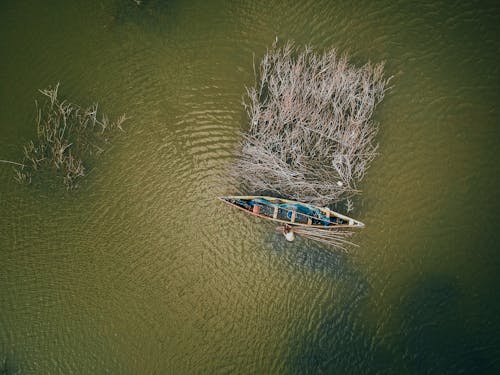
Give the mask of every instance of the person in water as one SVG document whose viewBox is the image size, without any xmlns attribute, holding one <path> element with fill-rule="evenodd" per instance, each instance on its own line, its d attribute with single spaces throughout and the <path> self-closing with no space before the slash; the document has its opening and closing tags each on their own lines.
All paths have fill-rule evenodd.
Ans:
<svg viewBox="0 0 500 375">
<path fill-rule="evenodd" d="M 286 223 L 283 227 L 283 233 L 287 241 L 291 242 L 294 241 L 295 236 L 293 230 L 291 226 L 287 224 Z"/>
</svg>

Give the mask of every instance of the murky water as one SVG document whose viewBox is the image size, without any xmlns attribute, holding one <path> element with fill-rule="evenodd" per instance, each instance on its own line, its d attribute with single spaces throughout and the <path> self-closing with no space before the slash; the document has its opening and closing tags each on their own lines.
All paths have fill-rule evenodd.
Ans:
<svg viewBox="0 0 500 375">
<path fill-rule="evenodd" d="M 98 99 L 101 109 L 113 116 L 125 112 L 131 117 L 125 131 L 101 157 L 76 194 L 48 186 L 36 189 L 15 184 L 10 166 L 0 164 L 0 365 L 5 357 L 8 373 L 49 374 L 318 373 L 500 373 L 500 303 L 498 299 L 499 239 L 498 163 L 500 130 L 499 5 L 436 2 L 367 2 L 171 1 L 122 1 L 3 1 L 0 5 L 0 159 L 21 160 L 22 145 L 34 135 L 34 102 L 37 90 L 60 81 L 62 95 L 84 106 Z M 235 212 L 213 198 L 233 192 L 223 179 L 246 119 L 241 102 L 245 86 L 253 83 L 253 66 L 276 37 L 350 52 L 355 62 L 385 61 L 394 86 L 375 113 L 381 124 L 380 154 L 367 174 L 355 215 L 368 225 L 354 239 L 360 246 L 346 255 L 303 240 L 290 244 L 273 232 L 273 226 Z"/>
</svg>

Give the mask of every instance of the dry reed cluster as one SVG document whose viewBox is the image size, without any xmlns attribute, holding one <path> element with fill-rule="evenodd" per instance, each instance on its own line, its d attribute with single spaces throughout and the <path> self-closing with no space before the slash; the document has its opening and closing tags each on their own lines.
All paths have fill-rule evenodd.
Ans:
<svg viewBox="0 0 500 375">
<path fill-rule="evenodd" d="M 384 78 L 383 64 L 368 64 L 358 67 L 350 64 L 346 55 L 339 56 L 334 48 L 319 55 L 308 47 L 300 51 L 290 42 L 280 48 L 275 43 L 262 60 L 255 87 L 247 89 L 248 99 L 245 103 L 250 122 L 248 132 L 244 134 L 240 152 L 232 174 L 242 185 L 242 189 L 254 193 L 272 192 L 276 195 L 321 205 L 327 205 L 346 199 L 348 211 L 353 207 L 349 198 L 359 192 L 358 185 L 376 154 L 377 146 L 375 139 L 378 128 L 372 117 L 374 108 L 383 98 L 388 79 Z"/>
<path fill-rule="evenodd" d="M 109 141 L 111 134 L 118 129 L 123 130 L 121 126 L 126 119 L 124 114 L 115 121 L 111 121 L 104 115 L 98 116 L 98 104 L 85 108 L 63 100 L 59 100 L 58 95 L 59 83 L 55 87 L 39 91 L 44 95 L 44 101 L 40 106 L 37 101 L 37 117 L 36 122 L 37 128 L 36 139 L 24 145 L 24 159 L 15 170 L 16 178 L 19 182 L 31 183 L 34 178 L 52 172 L 57 176 L 61 177 L 64 184 L 68 189 L 76 187 L 78 179 L 84 176 L 86 172 L 85 161 L 93 155 L 101 153 L 105 144 Z"/>
</svg>

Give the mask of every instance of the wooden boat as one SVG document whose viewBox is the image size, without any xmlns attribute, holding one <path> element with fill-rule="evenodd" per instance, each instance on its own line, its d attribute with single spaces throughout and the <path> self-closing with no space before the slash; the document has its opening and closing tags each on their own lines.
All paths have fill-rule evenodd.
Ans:
<svg viewBox="0 0 500 375">
<path fill-rule="evenodd" d="M 226 197 L 219 197 L 223 202 L 256 216 L 284 224 L 295 226 L 307 227 L 325 229 L 363 227 L 363 223 L 354 219 L 333 211 L 325 207 L 319 207 L 314 205 L 280 198 L 265 196 L 228 196 Z"/>
</svg>

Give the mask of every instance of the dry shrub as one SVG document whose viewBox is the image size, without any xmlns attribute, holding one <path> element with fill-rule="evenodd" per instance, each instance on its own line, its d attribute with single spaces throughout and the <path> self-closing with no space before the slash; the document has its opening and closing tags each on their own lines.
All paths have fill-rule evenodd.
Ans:
<svg viewBox="0 0 500 375">
<path fill-rule="evenodd" d="M 61 178 L 65 186 L 69 189 L 76 187 L 79 179 L 85 175 L 86 171 L 85 163 L 92 155 L 101 153 L 113 133 L 118 129 L 123 130 L 121 126 L 126 119 L 124 115 L 112 122 L 104 115 L 98 116 L 98 105 L 95 104 L 87 108 L 83 108 L 77 105 L 58 98 L 59 83 L 55 87 L 39 91 L 45 96 L 41 105 L 37 104 L 38 113 L 36 121 L 37 131 L 36 138 L 24 145 L 24 158 L 22 163 L 12 163 L 20 165 L 16 170 L 16 179 L 20 182 L 31 183 L 34 178 L 46 175 L 54 175 Z"/>
<path fill-rule="evenodd" d="M 231 175 L 241 183 L 243 190 L 256 194 L 265 192 L 302 201 L 325 205 L 348 199 L 359 192 L 357 186 L 362 179 L 370 163 L 376 155 L 377 145 L 375 138 L 379 127 L 372 119 L 374 108 L 383 98 L 388 79 L 384 78 L 383 64 L 366 64 L 358 68 L 350 63 L 346 55 L 339 56 L 334 48 L 320 54 L 307 47 L 300 51 L 290 41 L 281 48 L 275 43 L 262 59 L 255 87 L 247 89 L 246 107 L 250 122 L 248 132 L 244 134 L 239 156 Z M 348 201 L 348 210 L 352 204 Z"/>
</svg>

